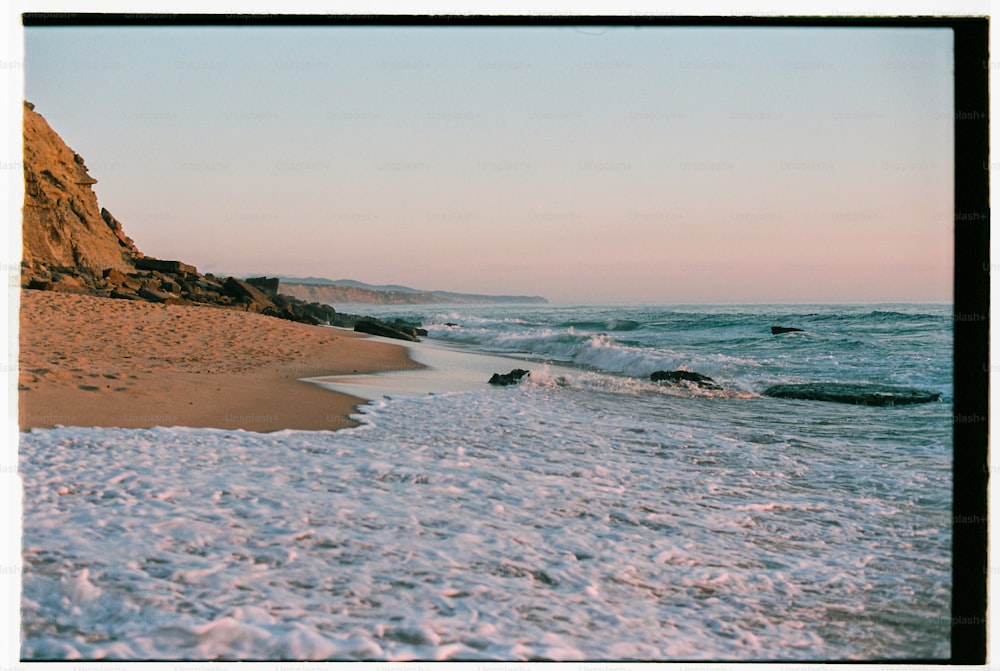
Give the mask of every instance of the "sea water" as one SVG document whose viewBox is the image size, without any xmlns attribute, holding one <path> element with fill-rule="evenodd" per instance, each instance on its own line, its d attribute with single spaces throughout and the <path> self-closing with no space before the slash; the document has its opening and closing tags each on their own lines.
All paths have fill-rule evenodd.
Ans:
<svg viewBox="0 0 1000 671">
<path fill-rule="evenodd" d="M 25 485 L 21 656 L 28 659 L 803 660 L 948 657 L 951 619 L 952 322 L 950 305 L 845 306 L 471 306 L 367 307 L 367 313 L 422 321 L 435 347 L 511 358 L 490 361 L 533 371 L 520 385 L 502 388 L 463 383 L 428 394 L 409 387 L 360 408 L 361 426 L 345 431 L 256 433 L 174 427 L 144 430 L 60 428 L 22 433 L 20 469 Z M 917 387 L 941 394 L 941 401 L 920 405 L 877 407 L 763 397 L 769 385 L 800 382 L 876 383 Z M 720 389 L 651 383 L 649 373 L 677 368 L 710 375 Z M 805 329 L 773 337 L 772 324 Z"/>
</svg>

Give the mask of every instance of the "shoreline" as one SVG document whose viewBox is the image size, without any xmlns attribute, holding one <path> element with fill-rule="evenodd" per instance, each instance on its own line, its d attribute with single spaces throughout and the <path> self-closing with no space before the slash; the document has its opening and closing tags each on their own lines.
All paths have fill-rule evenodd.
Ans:
<svg viewBox="0 0 1000 671">
<path fill-rule="evenodd" d="M 377 340 L 345 329 L 306 325 L 259 314 L 206 306 L 171 306 L 69 293 L 24 290 L 20 291 L 19 338 L 18 431 L 57 426 L 140 428 L 171 426 L 246 430 L 263 433 L 284 430 L 335 430 L 359 425 L 350 417 L 367 399 L 310 382 L 309 378 L 420 369 L 424 365 L 412 359 L 406 346 Z"/>
<path fill-rule="evenodd" d="M 531 360 L 512 355 L 493 354 L 456 347 L 447 343 L 428 339 L 417 343 L 409 342 L 405 344 L 411 359 L 422 367 L 407 370 L 385 371 L 368 374 L 324 375 L 305 379 L 328 390 L 361 398 L 368 403 L 387 397 L 424 395 L 483 390 L 489 388 L 488 379 L 495 373 L 506 373 L 515 368 L 537 368 L 542 367 L 554 375 L 571 375 L 580 371 L 564 365 Z M 391 339 L 373 336 L 372 341 L 391 343 Z"/>
</svg>

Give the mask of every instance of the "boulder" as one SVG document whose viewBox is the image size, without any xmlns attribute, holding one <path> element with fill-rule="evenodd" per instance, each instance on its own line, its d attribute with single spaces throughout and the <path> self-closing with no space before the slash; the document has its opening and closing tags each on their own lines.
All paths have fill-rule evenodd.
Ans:
<svg viewBox="0 0 1000 671">
<path fill-rule="evenodd" d="M 124 287 L 119 287 L 111 290 L 109 297 L 117 299 L 136 300 L 142 300 L 140 296 L 131 290 Z"/>
<path fill-rule="evenodd" d="M 84 278 L 79 275 L 73 273 L 61 272 L 53 275 L 53 281 L 63 287 L 78 290 L 84 289 L 87 283 Z"/>
<path fill-rule="evenodd" d="M 777 335 L 785 333 L 794 332 L 803 332 L 804 330 L 800 328 L 780 326 L 771 326 L 771 331 L 772 335 Z"/>
<path fill-rule="evenodd" d="M 790 384 L 775 385 L 765 390 L 762 395 L 777 398 L 820 401 L 873 406 L 888 406 L 926 403 L 940 400 L 942 396 L 938 393 L 906 387 L 872 384 L 834 383 L 820 382 L 816 383 Z"/>
<path fill-rule="evenodd" d="M 489 384 L 500 386 L 508 386 L 518 384 L 523 377 L 530 374 L 529 371 L 521 369 L 514 369 L 506 374 L 495 373 L 488 381 Z"/>
<path fill-rule="evenodd" d="M 81 278 L 73 275 L 54 274 L 48 279 L 32 279 L 28 281 L 25 287 L 29 289 L 51 291 L 74 293 L 80 293 L 84 294 L 93 292 L 94 288 L 90 286 Z"/>
<path fill-rule="evenodd" d="M 420 323 L 413 324 L 400 318 L 394 320 L 393 325 L 398 328 L 407 332 L 412 332 L 414 335 L 426 337 L 428 335 L 428 331 L 422 327 Z"/>
<path fill-rule="evenodd" d="M 177 282 L 170 278 L 165 278 L 160 281 L 160 286 L 163 291 L 170 293 L 179 294 L 181 291 L 181 286 Z"/>
<path fill-rule="evenodd" d="M 269 296 L 259 289 L 242 280 L 230 277 L 225 280 L 223 287 L 228 295 L 247 304 L 249 311 L 262 312 L 269 308 L 273 309 L 277 309 Z"/>
<path fill-rule="evenodd" d="M 126 280 L 127 276 L 116 269 L 112 268 L 108 268 L 103 271 L 103 277 L 109 282 L 114 285 L 122 285 Z"/>
<path fill-rule="evenodd" d="M 280 280 L 277 278 L 255 277 L 253 278 L 247 278 L 245 281 L 249 284 L 259 289 L 272 298 L 276 296 L 278 292 L 278 288 Z"/>
<path fill-rule="evenodd" d="M 213 293 L 220 294 L 224 292 L 224 289 L 222 285 L 215 282 L 211 282 L 206 280 L 195 280 L 193 283 L 195 287 L 206 293 Z"/>
<path fill-rule="evenodd" d="M 135 276 L 129 275 L 122 281 L 121 286 L 130 289 L 133 293 L 138 291 L 142 286 L 142 282 L 139 278 Z"/>
<path fill-rule="evenodd" d="M 197 269 L 193 266 L 179 261 L 169 260 L 162 260 L 149 257 L 143 257 L 134 259 L 134 266 L 139 270 L 157 271 L 165 273 L 184 273 L 197 274 Z"/>
<path fill-rule="evenodd" d="M 142 298 L 148 301 L 161 303 L 166 301 L 172 297 L 177 299 L 177 297 L 157 289 L 144 286 L 145 287 L 139 289 L 137 293 Z"/>
<path fill-rule="evenodd" d="M 336 317 L 336 310 L 331 306 L 318 302 L 315 302 L 304 305 L 301 309 L 319 319 L 323 323 L 332 324 Z"/>
<path fill-rule="evenodd" d="M 697 386 L 708 389 L 720 389 L 717 383 L 711 378 L 702 374 L 688 371 L 677 370 L 675 371 L 657 371 L 651 374 L 650 379 L 654 382 L 667 382 L 672 383 L 689 382 Z"/>
<path fill-rule="evenodd" d="M 400 339 L 415 342 L 419 341 L 418 337 L 411 331 L 401 329 L 376 319 L 364 318 L 356 321 L 354 327 L 355 331 L 379 336 Z"/>
</svg>

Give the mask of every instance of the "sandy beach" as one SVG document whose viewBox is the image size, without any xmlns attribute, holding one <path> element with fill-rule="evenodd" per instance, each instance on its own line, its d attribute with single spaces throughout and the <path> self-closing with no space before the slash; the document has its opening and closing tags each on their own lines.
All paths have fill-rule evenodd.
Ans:
<svg viewBox="0 0 1000 671">
<path fill-rule="evenodd" d="M 64 293 L 25 290 L 21 292 L 20 328 L 19 423 L 21 430 L 65 426 L 139 428 L 157 426 L 207 427 L 265 432 L 284 429 L 329 430 L 357 425 L 348 417 L 364 399 L 322 388 L 301 378 L 414 369 L 422 366 L 409 358 L 406 347 L 374 341 L 347 330 L 301 324 L 262 315 L 212 307 L 163 305 Z"/>
</svg>

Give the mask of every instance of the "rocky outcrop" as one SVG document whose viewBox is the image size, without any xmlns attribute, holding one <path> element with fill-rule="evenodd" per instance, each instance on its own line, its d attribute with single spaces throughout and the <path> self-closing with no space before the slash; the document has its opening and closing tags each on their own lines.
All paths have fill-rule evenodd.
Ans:
<svg viewBox="0 0 1000 671">
<path fill-rule="evenodd" d="M 518 384 L 523 377 L 530 374 L 529 371 L 522 369 L 514 369 L 506 374 L 495 373 L 488 381 L 489 384 L 500 386 L 509 386 Z"/>
<path fill-rule="evenodd" d="M 415 342 L 420 341 L 413 329 L 406 329 L 395 326 L 376 319 L 368 318 L 364 318 L 356 321 L 354 328 L 355 331 L 384 337 L 399 339 Z"/>
<path fill-rule="evenodd" d="M 31 276 L 32 269 L 41 266 L 53 268 L 81 268 L 99 271 L 110 267 L 124 272 L 133 268 L 134 259 L 142 256 L 111 214 L 100 208 L 92 186 L 98 181 L 90 176 L 83 158 L 68 147 L 31 104 L 26 102 L 23 109 L 24 165 L 25 195 L 22 236 L 23 260 L 30 279 L 46 282 L 44 278 Z"/>
<path fill-rule="evenodd" d="M 675 371 L 657 371 L 651 374 L 650 378 L 652 382 L 659 382 L 676 383 L 687 382 L 706 389 L 720 389 L 717 383 L 711 378 L 699 373 L 688 371 L 677 370 Z"/>
<path fill-rule="evenodd" d="M 787 399 L 821 401 L 873 406 L 890 406 L 926 403 L 940 400 L 941 394 L 907 387 L 869 384 L 831 383 L 805 383 L 803 384 L 785 384 L 772 386 L 763 392 L 764 396 Z"/>
<path fill-rule="evenodd" d="M 771 326 L 771 335 L 777 335 L 792 332 L 803 332 L 804 330 L 800 328 L 779 326 Z"/>
<path fill-rule="evenodd" d="M 143 255 L 125 233 L 122 225 L 106 208 L 100 208 L 92 186 L 98 181 L 89 175 L 83 159 L 65 144 L 27 101 L 24 106 L 24 175 L 26 188 L 23 222 L 22 288 L 80 293 L 126 300 L 138 300 L 175 305 L 198 304 L 250 311 L 310 324 L 332 324 L 342 321 L 332 307 L 315 302 L 310 303 L 277 293 L 279 279 L 262 277 L 245 281 L 235 278 L 217 278 L 211 274 L 200 274 L 195 267 L 181 261 L 157 259 Z"/>
</svg>

